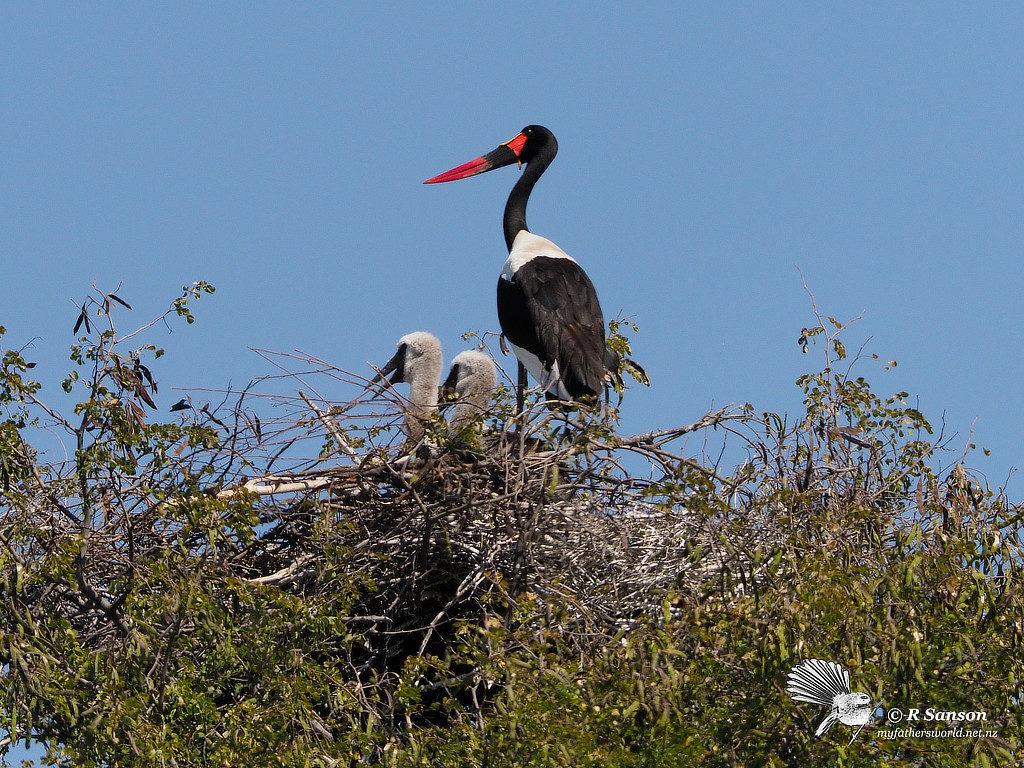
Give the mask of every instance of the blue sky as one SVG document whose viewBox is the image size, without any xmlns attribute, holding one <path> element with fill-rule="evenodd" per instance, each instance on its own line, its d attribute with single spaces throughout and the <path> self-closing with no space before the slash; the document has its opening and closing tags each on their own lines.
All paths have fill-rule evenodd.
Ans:
<svg viewBox="0 0 1024 768">
<path fill-rule="evenodd" d="M 500 218 L 515 168 L 448 185 L 422 186 L 422 180 L 490 150 L 529 123 L 545 124 L 558 136 L 561 152 L 530 200 L 529 225 L 579 259 L 595 282 L 607 317 L 629 316 L 641 326 L 633 350 L 653 379 L 650 390 L 633 390 L 624 402 L 622 429 L 630 433 L 691 423 L 713 407 L 750 401 L 757 409 L 800 414 L 799 374 L 820 368 L 821 352 L 801 355 L 796 337 L 814 318 L 804 279 L 823 313 L 844 320 L 864 315 L 845 335 L 846 346 L 880 356 L 855 368 L 882 396 L 906 389 L 927 417 L 956 436 L 942 462 L 953 463 L 970 440 L 992 451 L 969 453 L 966 464 L 999 488 L 1022 461 L 1020 257 L 1024 251 L 1024 106 L 1024 8 L 1018 4 L 892 3 L 650 3 L 637 10 L 582 2 L 537 4 L 29 3 L 0 4 L 0 320 L 8 349 L 25 346 L 48 395 L 57 403 L 78 306 L 92 286 L 117 291 L 136 308 L 121 326 L 142 325 L 167 306 L 184 284 L 205 279 L 218 289 L 195 306 L 197 323 L 155 327 L 146 338 L 169 352 L 154 366 L 163 410 L 191 390 L 238 387 L 273 370 L 249 348 L 305 351 L 353 372 L 390 358 L 399 335 L 429 329 L 443 340 L 447 360 L 463 348 L 463 331 L 497 330 L 493 291 L 505 254 Z"/>
</svg>

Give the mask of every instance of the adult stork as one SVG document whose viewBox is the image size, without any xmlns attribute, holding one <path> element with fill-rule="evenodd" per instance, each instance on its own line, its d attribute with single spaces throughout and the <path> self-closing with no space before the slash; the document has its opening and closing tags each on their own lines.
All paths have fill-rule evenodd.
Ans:
<svg viewBox="0 0 1024 768">
<path fill-rule="evenodd" d="M 569 401 L 600 396 L 605 379 L 605 371 L 615 364 L 614 354 L 606 349 L 603 315 L 593 283 L 577 262 L 554 243 L 529 231 L 526 222 L 526 209 L 530 193 L 557 153 L 557 141 L 551 131 L 542 126 L 529 125 L 514 138 L 487 154 L 430 179 L 424 183 L 437 183 L 458 180 L 515 163 L 526 166 L 511 192 L 504 211 L 504 233 L 509 255 L 498 281 L 497 298 L 499 323 L 519 362 L 519 409 L 521 413 L 526 370 L 536 379 L 549 400 Z"/>
</svg>

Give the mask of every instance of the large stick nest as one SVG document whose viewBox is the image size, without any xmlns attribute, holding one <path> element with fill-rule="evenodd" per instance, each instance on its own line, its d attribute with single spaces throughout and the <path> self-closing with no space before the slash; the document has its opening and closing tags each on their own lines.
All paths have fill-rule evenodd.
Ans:
<svg viewBox="0 0 1024 768">
<path fill-rule="evenodd" d="M 217 559 L 242 582 L 310 598 L 334 589 L 332 573 L 358 574 L 362 585 L 347 622 L 366 636 L 367 663 L 392 667 L 413 653 L 436 652 L 455 621 L 508 621 L 524 600 L 555 606 L 575 637 L 615 632 L 707 588 L 738 553 L 753 550 L 741 540 L 767 535 L 757 524 L 738 524 L 726 483 L 714 471 L 670 448 L 681 438 L 743 417 L 722 410 L 681 428 L 622 438 L 595 414 L 577 414 L 564 421 L 537 404 L 519 421 L 507 412 L 508 397 L 498 399 L 487 424 L 471 435 L 452 435 L 440 417 L 420 445 L 408 445 L 398 429 L 405 404 L 396 392 L 375 393 L 363 378 L 329 368 L 331 376 L 362 385 L 364 394 L 343 406 L 301 391 L 295 396 L 262 396 L 249 389 L 229 407 L 194 409 L 193 425 L 217 432 L 216 447 L 185 443 L 176 450 L 177 462 L 217 479 L 197 496 L 154 494 L 147 484 L 156 474 L 103 478 L 104 510 L 85 542 L 78 581 L 37 582 L 29 599 L 35 609 L 70 617 L 84 645 L 98 647 L 133 631 L 119 610 L 141 567 L 160 549 L 185 546 L 201 557 L 209 556 L 200 528 L 185 537 L 181 510 L 199 500 L 254 503 L 259 515 L 255 540 L 219 547 Z M 70 499 L 50 507 L 49 521 L 32 548 L 52 552 L 79 534 L 72 520 L 81 501 Z M 261 421 L 249 404 L 257 396 L 272 399 L 276 416 Z M 302 458 L 303 446 L 319 445 L 316 457 Z M 291 373 L 307 388 L 309 379 Z"/>
</svg>

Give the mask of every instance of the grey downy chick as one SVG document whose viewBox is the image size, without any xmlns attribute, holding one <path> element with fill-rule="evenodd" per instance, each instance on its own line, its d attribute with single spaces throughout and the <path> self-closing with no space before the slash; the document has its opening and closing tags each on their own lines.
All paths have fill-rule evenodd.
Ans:
<svg viewBox="0 0 1024 768">
<path fill-rule="evenodd" d="M 441 389 L 446 393 L 454 392 L 457 399 L 449 424 L 456 433 L 463 432 L 475 424 L 479 425 L 490 404 L 492 396 L 497 385 L 497 372 L 493 359 L 478 350 L 467 350 L 456 356 L 452 361 L 449 374 Z"/>
<path fill-rule="evenodd" d="M 438 384 L 443 366 L 441 342 L 430 333 L 420 331 L 408 334 L 399 339 L 397 352 L 380 370 L 371 383 L 378 382 L 393 373 L 389 380 L 391 384 L 408 383 L 410 388 L 407 404 L 404 429 L 410 441 L 418 442 L 424 437 L 426 425 L 431 422 L 437 409 L 438 397 Z"/>
</svg>

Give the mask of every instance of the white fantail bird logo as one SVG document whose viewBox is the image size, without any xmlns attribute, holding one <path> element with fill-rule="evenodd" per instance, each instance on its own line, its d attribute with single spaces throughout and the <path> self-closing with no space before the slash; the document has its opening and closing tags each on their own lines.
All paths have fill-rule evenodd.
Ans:
<svg viewBox="0 0 1024 768">
<path fill-rule="evenodd" d="M 859 726 L 850 739 L 850 745 L 870 719 L 873 710 L 871 698 L 863 692 L 851 692 L 849 672 L 839 664 L 818 659 L 808 659 L 795 666 L 788 675 L 788 692 L 794 700 L 831 707 L 829 713 L 817 728 L 815 735 L 822 736 L 837 722 L 852 726 Z"/>
</svg>

